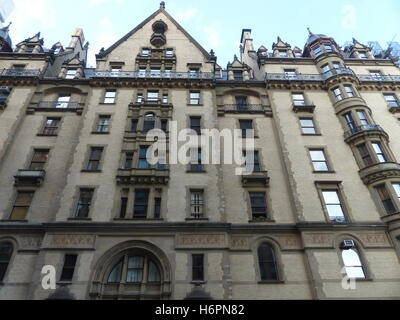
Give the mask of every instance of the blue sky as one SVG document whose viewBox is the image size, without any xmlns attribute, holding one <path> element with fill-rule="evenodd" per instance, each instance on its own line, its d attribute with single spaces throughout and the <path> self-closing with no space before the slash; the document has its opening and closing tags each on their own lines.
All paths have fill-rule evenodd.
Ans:
<svg viewBox="0 0 400 320">
<path fill-rule="evenodd" d="M 340 45 L 354 37 L 361 42 L 378 41 L 385 45 L 397 34 L 396 40 L 400 42 L 400 0 L 338 0 L 334 1 L 308 0 L 288 0 L 284 1 L 254 0 L 245 2 L 222 0 L 166 0 L 166 10 L 208 51 L 213 48 L 218 56 L 218 63 L 223 66 L 233 59 L 233 55 L 239 53 L 238 47 L 242 28 L 252 28 L 256 50 L 261 44 L 270 49 L 277 36 L 294 46 L 303 47 L 307 37 L 307 26 L 315 33 L 323 33 L 335 38 Z M 50 47 L 59 40 L 64 46 L 68 45 L 72 32 L 77 27 L 83 28 L 91 49 L 89 60 L 93 65 L 95 53 L 102 47 L 108 47 L 127 33 L 159 8 L 160 0 L 14 0 L 16 8 L 8 20 L 12 20 L 11 34 L 14 44 L 41 31 L 45 41 L 45 46 Z"/>
</svg>

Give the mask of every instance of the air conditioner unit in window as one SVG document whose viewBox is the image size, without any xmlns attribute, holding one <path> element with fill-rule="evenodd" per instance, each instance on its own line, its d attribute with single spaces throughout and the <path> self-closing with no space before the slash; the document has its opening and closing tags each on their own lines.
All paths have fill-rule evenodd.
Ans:
<svg viewBox="0 0 400 320">
<path fill-rule="evenodd" d="M 345 249 L 350 249 L 355 247 L 355 244 L 353 240 L 345 240 L 344 242 L 343 240 L 342 247 Z"/>
</svg>

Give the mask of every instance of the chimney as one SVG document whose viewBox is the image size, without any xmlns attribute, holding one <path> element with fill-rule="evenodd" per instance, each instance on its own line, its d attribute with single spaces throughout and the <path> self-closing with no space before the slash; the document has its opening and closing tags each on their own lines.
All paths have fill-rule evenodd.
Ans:
<svg viewBox="0 0 400 320">
<path fill-rule="evenodd" d="M 85 38 L 84 36 L 83 29 L 78 28 L 78 29 L 75 30 L 71 37 L 71 40 L 69 46 L 65 49 L 74 51 L 78 50 L 82 50 L 85 42 Z"/>
<path fill-rule="evenodd" d="M 241 52 L 244 53 L 251 51 L 249 52 L 254 52 L 254 49 L 252 36 L 251 34 L 252 30 L 250 29 L 243 29 L 242 32 L 241 41 L 240 39 L 241 47 Z"/>
</svg>

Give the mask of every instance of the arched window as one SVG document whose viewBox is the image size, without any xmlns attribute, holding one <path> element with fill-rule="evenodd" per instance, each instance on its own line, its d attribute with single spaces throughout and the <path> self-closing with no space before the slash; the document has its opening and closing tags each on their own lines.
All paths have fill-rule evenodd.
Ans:
<svg viewBox="0 0 400 320">
<path fill-rule="evenodd" d="M 12 243 L 8 242 L 1 242 L 0 245 L 0 282 L 2 282 L 3 281 L 12 256 L 13 251 L 13 247 Z"/>
<path fill-rule="evenodd" d="M 366 277 L 363 264 L 361 260 L 359 252 L 354 241 L 350 240 L 345 240 L 342 244 L 342 257 L 346 272 L 348 277 L 354 279 L 365 279 Z"/>
<path fill-rule="evenodd" d="M 263 281 L 275 281 L 279 280 L 279 279 L 276 256 L 275 251 L 272 245 L 268 243 L 264 243 L 258 248 L 258 253 L 260 272 L 262 282 Z"/>
<path fill-rule="evenodd" d="M 156 115 L 153 113 L 149 113 L 145 115 L 144 120 L 143 130 L 144 132 L 148 132 L 154 129 L 155 127 Z"/>
</svg>

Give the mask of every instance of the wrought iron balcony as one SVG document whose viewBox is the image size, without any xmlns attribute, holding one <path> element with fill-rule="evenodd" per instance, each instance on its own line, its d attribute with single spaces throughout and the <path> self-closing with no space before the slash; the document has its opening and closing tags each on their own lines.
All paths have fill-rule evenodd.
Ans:
<svg viewBox="0 0 400 320">
<path fill-rule="evenodd" d="M 264 187 L 269 185 L 270 179 L 269 174 L 268 176 L 268 171 L 255 171 L 251 173 L 252 174 L 242 176 L 242 183 L 244 187 L 262 186 Z"/>
<path fill-rule="evenodd" d="M 358 78 L 363 82 L 389 82 L 393 83 L 400 82 L 400 75 L 359 75 Z"/>
<path fill-rule="evenodd" d="M 75 109 L 73 110 L 80 108 L 80 103 L 76 102 L 67 102 L 47 101 L 43 101 L 39 103 L 38 102 L 37 108 L 40 109 Z"/>
<path fill-rule="evenodd" d="M 313 75 L 309 74 L 300 74 L 272 73 L 267 73 L 266 77 L 266 81 L 291 81 L 312 82 L 320 82 L 324 80 L 325 80 L 322 75 L 318 74 Z"/>
<path fill-rule="evenodd" d="M 334 68 L 336 69 L 332 69 L 326 72 L 322 75 L 323 80 L 329 80 L 329 79 L 338 75 L 350 75 L 356 77 L 357 77 L 353 70 L 352 70 L 348 68 Z"/>
<path fill-rule="evenodd" d="M 45 178 L 46 172 L 43 170 L 19 170 L 16 176 L 14 177 L 16 186 L 37 186 L 39 187 L 43 182 Z"/>
<path fill-rule="evenodd" d="M 384 133 L 385 133 L 384 129 L 378 125 L 372 124 L 368 124 L 370 125 L 364 125 L 355 127 L 345 133 L 345 139 L 347 139 L 353 136 L 363 132 L 374 131 L 378 131 Z"/>
<path fill-rule="evenodd" d="M 215 79 L 214 73 L 208 72 L 198 72 L 194 73 L 188 72 L 176 72 L 154 71 L 121 71 L 117 72 L 109 71 L 95 71 L 90 74 L 90 78 L 130 78 L 136 79 L 140 78 L 145 79 L 170 79 L 174 80 L 183 79 L 197 79 L 195 80 L 204 79 Z"/>
<path fill-rule="evenodd" d="M 167 169 L 163 170 L 159 170 L 154 168 L 144 169 L 138 169 L 133 168 L 133 169 L 118 169 L 117 182 L 120 184 L 134 184 L 167 185 L 169 181 L 170 175 L 170 171 Z"/>
<path fill-rule="evenodd" d="M 298 103 L 299 104 L 294 103 L 293 106 L 293 110 L 295 113 L 302 112 L 306 112 L 313 113 L 316 107 L 314 104 L 310 103 L 304 103 L 302 104 Z"/>
<path fill-rule="evenodd" d="M 244 113 L 264 113 L 264 108 L 262 104 L 225 104 L 224 106 L 225 112 Z"/>
<path fill-rule="evenodd" d="M 0 74 L 0 76 L 9 77 L 39 77 L 39 76 L 41 72 L 40 70 L 20 69 L 3 69 Z"/>
</svg>

